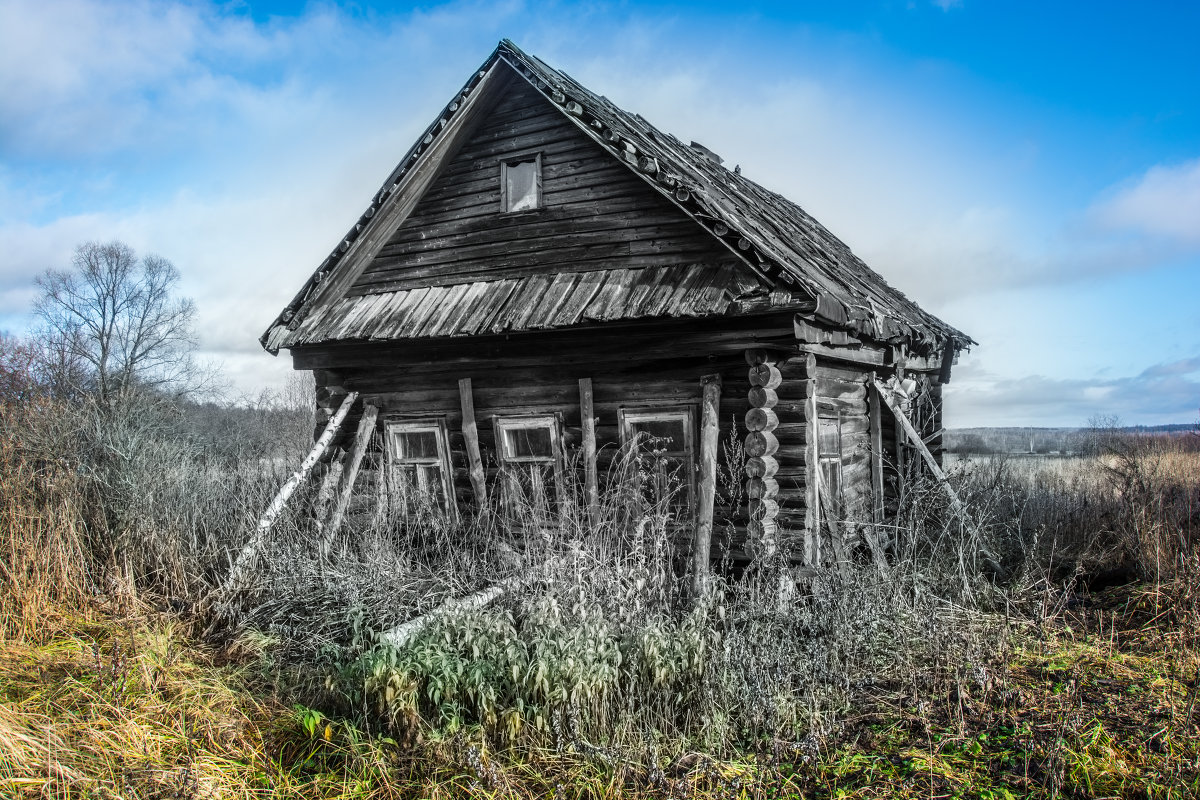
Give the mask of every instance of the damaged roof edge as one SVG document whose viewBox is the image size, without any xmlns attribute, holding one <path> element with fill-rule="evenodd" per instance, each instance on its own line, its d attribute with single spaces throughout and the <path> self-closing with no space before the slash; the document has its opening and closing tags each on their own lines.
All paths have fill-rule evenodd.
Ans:
<svg viewBox="0 0 1200 800">
<path fill-rule="evenodd" d="M 569 76 L 526 54 L 505 38 L 394 169 L 361 218 L 259 340 L 273 354 L 290 338 L 274 334 L 279 327 L 294 330 L 328 277 L 408 171 L 419 160 L 469 94 L 500 60 L 523 78 L 594 141 L 673 202 L 770 285 L 778 281 L 813 298 L 814 309 L 806 316 L 816 322 L 880 341 L 904 339 L 917 350 L 940 349 L 948 345 L 959 351 L 975 343 L 970 337 L 920 308 L 856 257 L 846 245 L 791 201 L 724 167 L 587 89 Z"/>
</svg>

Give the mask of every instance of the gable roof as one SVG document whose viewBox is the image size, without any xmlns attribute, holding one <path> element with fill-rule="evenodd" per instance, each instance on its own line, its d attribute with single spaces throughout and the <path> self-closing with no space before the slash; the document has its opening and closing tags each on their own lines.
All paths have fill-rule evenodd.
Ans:
<svg viewBox="0 0 1200 800">
<path fill-rule="evenodd" d="M 358 222 L 263 335 L 261 342 L 267 350 L 341 339 L 399 339 L 564 327 L 584 322 L 659 316 L 702 316 L 770 306 L 795 307 L 802 317 L 874 341 L 902 342 L 919 353 L 963 348 L 974 343 L 969 337 L 926 312 L 889 285 L 842 242 L 797 205 L 725 167 L 703 147 L 686 145 L 572 80 L 504 39 L 393 171 Z M 429 186 L 440 162 L 449 157 L 486 106 L 483 99 L 512 71 L 530 84 L 582 132 L 673 203 L 723 245 L 742 270 L 676 267 L 652 271 L 615 269 L 561 276 L 544 276 L 349 296 L 346 291 Z M 683 280 L 699 293 L 700 300 L 659 290 L 660 302 L 647 303 L 649 279 L 677 288 Z M 550 288 L 556 299 L 529 307 Z M 586 288 L 587 298 L 571 296 Z"/>
</svg>

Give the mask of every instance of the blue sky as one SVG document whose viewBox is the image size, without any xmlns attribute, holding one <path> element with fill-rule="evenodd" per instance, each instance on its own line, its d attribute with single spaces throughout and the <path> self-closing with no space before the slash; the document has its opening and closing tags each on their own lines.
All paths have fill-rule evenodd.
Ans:
<svg viewBox="0 0 1200 800">
<path fill-rule="evenodd" d="M 1200 52 L 1200 4 L 955 1 L 792 3 L 457 2 L 425 5 L 123 2 L 0 0 L 0 330 L 25 331 L 37 273 L 66 265 L 77 242 L 117 238 L 174 260 L 199 308 L 202 350 L 223 366 L 233 393 L 281 384 L 290 364 L 260 352 L 256 337 L 356 218 L 403 152 L 503 36 L 676 135 L 704 142 L 752 178 L 800 203 L 897 287 L 981 343 L 958 364 L 946 398 L 949 425 L 1083 425 L 1094 415 L 1116 415 L 1128 423 L 1194 422 L 1200 406 Z"/>
</svg>

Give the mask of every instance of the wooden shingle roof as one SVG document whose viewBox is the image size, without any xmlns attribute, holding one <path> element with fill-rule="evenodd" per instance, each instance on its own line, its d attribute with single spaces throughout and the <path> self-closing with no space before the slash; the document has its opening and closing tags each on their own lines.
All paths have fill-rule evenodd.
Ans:
<svg viewBox="0 0 1200 800">
<path fill-rule="evenodd" d="M 742 299 L 769 297 L 812 321 L 875 342 L 902 342 L 916 351 L 958 350 L 974 343 L 968 336 L 929 314 L 883 280 L 834 235 L 793 202 L 724 167 L 701 147 L 686 145 L 504 40 L 406 155 L 354 227 L 260 339 L 269 351 L 306 344 L 342 340 L 403 339 L 556 328 L 591 322 L 659 316 L 703 316 L 743 311 Z M 601 270 L 566 276 L 484 282 L 352 296 L 346 291 L 357 273 L 411 208 L 422 190 L 422 171 L 430 172 L 453 145 L 453 134 L 496 72 L 512 68 L 590 138 L 675 204 L 726 247 L 739 269 L 684 266 L 643 270 Z M 666 281 L 664 290 L 652 293 L 663 302 L 647 303 L 645 286 Z M 698 291 L 698 299 L 668 289 L 686 282 Z M 531 294 L 550 289 L 558 297 L 542 302 Z"/>
</svg>

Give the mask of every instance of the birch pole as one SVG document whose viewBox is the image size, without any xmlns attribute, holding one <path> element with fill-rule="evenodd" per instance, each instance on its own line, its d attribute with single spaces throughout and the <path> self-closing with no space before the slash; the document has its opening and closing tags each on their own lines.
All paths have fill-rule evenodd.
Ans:
<svg viewBox="0 0 1200 800">
<path fill-rule="evenodd" d="M 256 529 L 234 562 L 226 579 L 215 591 L 219 594 L 228 594 L 239 589 L 248 572 L 252 567 L 269 531 L 295 491 L 304 481 L 330 445 L 358 397 L 358 392 L 349 392 L 337 411 L 329 421 L 323 433 L 299 467 L 282 486 L 258 522 Z"/>
</svg>

